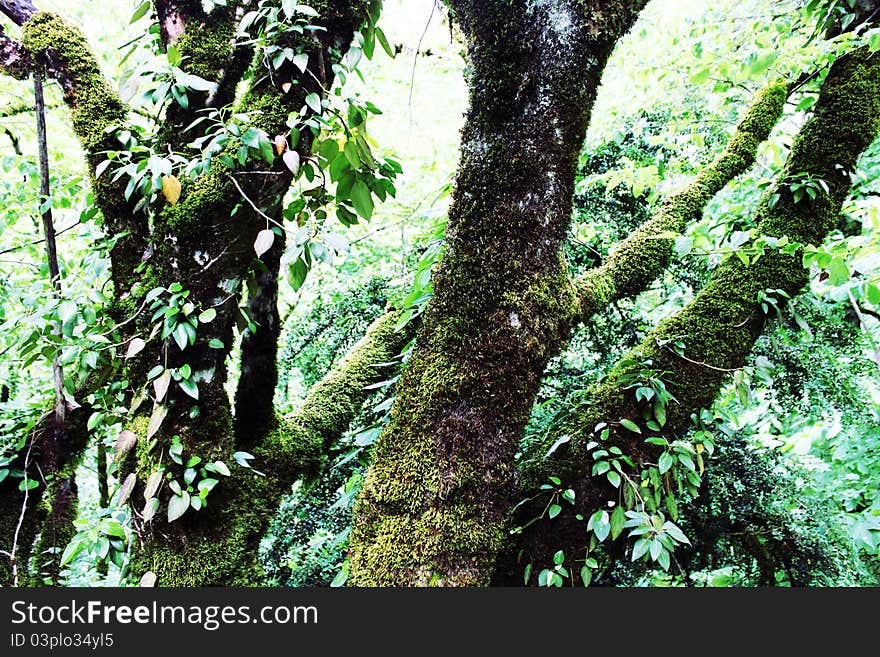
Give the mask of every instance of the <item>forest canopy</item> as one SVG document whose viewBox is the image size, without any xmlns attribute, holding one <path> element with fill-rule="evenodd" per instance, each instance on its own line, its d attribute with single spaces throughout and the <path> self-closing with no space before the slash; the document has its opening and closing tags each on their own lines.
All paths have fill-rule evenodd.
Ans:
<svg viewBox="0 0 880 657">
<path fill-rule="evenodd" d="M 228 0 L 0 0 L 0 586 L 877 586 L 880 568 L 880 3 L 868 0 Z"/>
</svg>

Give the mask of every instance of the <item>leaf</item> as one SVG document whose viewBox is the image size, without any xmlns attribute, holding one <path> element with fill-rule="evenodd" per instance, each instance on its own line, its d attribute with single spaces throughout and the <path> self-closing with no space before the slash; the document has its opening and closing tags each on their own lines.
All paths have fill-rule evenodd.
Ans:
<svg viewBox="0 0 880 657">
<path fill-rule="evenodd" d="M 294 175 L 298 174 L 300 167 L 301 159 L 299 153 L 293 149 L 284 153 L 282 157 L 283 162 Z"/>
<path fill-rule="evenodd" d="M 591 518 L 589 524 L 592 525 L 592 530 L 597 539 L 601 542 L 605 540 L 609 534 L 611 528 L 610 523 L 610 519 L 606 511 L 597 511 Z"/>
<path fill-rule="evenodd" d="M 217 349 L 220 350 L 225 348 L 224 344 L 221 340 L 217 339 L 212 339 L 209 343 L 209 347 L 213 349 Z"/>
<path fill-rule="evenodd" d="M 287 151 L 288 147 L 287 140 L 284 135 L 276 135 L 273 142 L 274 147 L 276 152 L 279 156 L 283 154 Z"/>
<path fill-rule="evenodd" d="M 322 106 L 320 96 L 316 93 L 311 93 L 306 96 L 305 101 L 306 105 L 316 114 L 322 114 Z"/>
<path fill-rule="evenodd" d="M 144 522 L 150 522 L 159 510 L 159 501 L 154 497 L 150 499 L 144 505 L 144 509 L 141 514 L 144 518 Z"/>
<path fill-rule="evenodd" d="M 628 419 L 624 418 L 620 420 L 620 425 L 632 432 L 635 433 L 641 434 L 641 430 L 636 423 Z"/>
<path fill-rule="evenodd" d="M 167 516 L 168 522 L 172 522 L 183 516 L 190 506 L 190 497 L 189 493 L 185 491 L 181 491 L 181 493 L 170 498 L 168 504 L 168 509 Z"/>
<path fill-rule="evenodd" d="M 658 463 L 658 468 L 661 475 L 666 473 L 669 469 L 670 470 L 674 463 L 674 459 L 669 452 L 664 452 L 660 457 Z"/>
<path fill-rule="evenodd" d="M 593 577 L 593 573 L 592 569 L 587 566 L 583 566 L 580 571 L 581 579 L 584 587 L 588 587 L 591 582 Z"/>
<path fill-rule="evenodd" d="M 663 526 L 664 531 L 677 542 L 690 545 L 691 543 L 687 537 L 678 526 L 671 522 L 666 522 Z"/>
<path fill-rule="evenodd" d="M 275 239 L 275 234 L 272 230 L 266 229 L 260 231 L 254 243 L 254 247 L 257 257 L 261 257 L 273 246 Z"/>
<path fill-rule="evenodd" d="M 383 49 L 389 57 L 394 58 L 395 54 L 388 41 L 386 36 L 382 30 L 382 29 L 377 27 L 375 30 L 376 37 Z"/>
<path fill-rule="evenodd" d="M 559 515 L 562 510 L 561 506 L 557 504 L 552 504 L 548 509 L 548 515 L 550 519 L 552 519 Z"/>
<path fill-rule="evenodd" d="M 615 471 L 611 471 L 607 473 L 607 479 L 615 488 L 619 488 L 621 482 L 621 478 L 619 474 Z"/>
<path fill-rule="evenodd" d="M 118 503 L 120 506 L 126 503 L 131 495 L 137 480 L 137 477 L 135 473 L 130 473 L 124 481 L 120 489 L 119 494 Z"/>
<path fill-rule="evenodd" d="M 185 328 L 187 324 L 184 322 L 180 322 L 175 328 L 172 333 L 172 336 L 182 352 L 185 349 L 188 343 L 188 334 Z"/>
<path fill-rule="evenodd" d="M 178 178 L 172 175 L 168 176 L 167 175 L 162 177 L 162 190 L 163 194 L 170 205 L 173 206 L 177 204 L 181 195 L 182 187 Z"/>
<path fill-rule="evenodd" d="M 655 538 L 650 543 L 649 550 L 650 556 L 653 561 L 657 561 L 661 552 L 664 551 L 663 545 L 661 544 L 659 540 Z"/>
<path fill-rule="evenodd" d="M 619 504 L 612 513 L 610 522 L 611 526 L 611 536 L 612 540 L 616 540 L 620 535 L 626 521 L 626 517 L 624 507 Z"/>
<path fill-rule="evenodd" d="M 370 219 L 374 210 L 374 204 L 372 199 L 370 190 L 365 183 L 359 180 L 353 185 L 350 193 L 352 204 L 359 215 L 366 220 Z"/>
<path fill-rule="evenodd" d="M 150 0 L 146 0 L 137 8 L 133 14 L 130 22 L 134 23 L 136 22 L 145 16 L 152 6 Z"/>
<path fill-rule="evenodd" d="M 214 466 L 215 471 L 222 475 L 227 476 L 231 476 L 231 472 L 226 464 L 222 461 L 214 461 L 212 465 Z"/>
<path fill-rule="evenodd" d="M 163 474 L 162 470 L 154 470 L 148 478 L 145 487 L 143 495 L 145 500 L 148 501 L 152 498 L 154 498 L 159 489 L 163 478 Z"/>
<path fill-rule="evenodd" d="M 157 379 L 153 383 L 156 401 L 160 402 L 164 400 L 166 396 L 172 377 L 170 370 L 165 370 L 163 374 Z"/>
<path fill-rule="evenodd" d="M 80 553 L 85 549 L 86 545 L 85 541 L 75 539 L 68 544 L 63 553 L 60 564 L 62 567 L 68 564 Z"/>
<path fill-rule="evenodd" d="M 127 359 L 133 358 L 145 348 L 146 344 L 144 340 L 140 338 L 136 337 L 131 340 L 127 349 L 125 357 Z"/>
<path fill-rule="evenodd" d="M 123 456 L 131 450 L 137 444 L 137 435 L 133 432 L 129 430 L 122 430 L 115 441 L 113 456 L 114 461 L 119 462 Z"/>
<path fill-rule="evenodd" d="M 631 559 L 633 562 L 644 556 L 647 552 L 649 548 L 650 542 L 648 539 L 641 538 L 635 542 Z"/>
<path fill-rule="evenodd" d="M 148 588 L 155 587 L 157 581 L 157 577 L 155 573 L 151 571 L 146 571 L 139 581 L 139 586 L 141 587 Z"/>
<path fill-rule="evenodd" d="M 308 65 L 309 57 L 308 53 L 301 53 L 293 57 L 292 61 L 293 65 L 299 69 L 303 73 L 305 72 Z"/>
<path fill-rule="evenodd" d="M 157 403 L 154 407 L 147 429 L 146 440 L 150 440 L 159 430 L 168 412 L 167 408 Z"/>
<path fill-rule="evenodd" d="M 209 308 L 203 312 L 199 315 L 198 319 L 200 323 L 205 324 L 212 322 L 216 318 L 217 314 L 216 310 L 213 308 Z"/>
<path fill-rule="evenodd" d="M 62 323 L 66 323 L 71 319 L 76 316 L 78 309 L 77 305 L 74 301 L 68 300 L 63 302 L 59 305 L 58 312 L 59 319 Z"/>
<path fill-rule="evenodd" d="M 180 380 L 178 383 L 179 387 L 189 396 L 195 400 L 199 400 L 199 391 L 198 384 L 190 378 Z"/>
<path fill-rule="evenodd" d="M 547 451 L 544 456 L 545 459 L 552 454 L 562 445 L 569 442 L 571 439 L 571 437 L 567 435 L 563 435 L 563 436 L 556 440 Z"/>
</svg>

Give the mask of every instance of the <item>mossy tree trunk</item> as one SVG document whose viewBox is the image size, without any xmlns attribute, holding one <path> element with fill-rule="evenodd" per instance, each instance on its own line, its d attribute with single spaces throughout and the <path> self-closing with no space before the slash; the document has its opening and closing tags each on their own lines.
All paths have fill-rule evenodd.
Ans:
<svg viewBox="0 0 880 657">
<path fill-rule="evenodd" d="M 447 3 L 468 42 L 470 106 L 462 136 L 462 153 L 447 234 L 447 251 L 434 282 L 436 293 L 427 310 L 414 354 L 403 377 L 390 423 L 379 439 L 357 508 L 351 544 L 351 582 L 356 585 L 478 585 L 487 583 L 502 539 L 514 481 L 514 456 L 548 359 L 559 350 L 577 314 L 576 295 L 561 253 L 570 219 L 576 164 L 603 67 L 616 41 L 633 23 L 644 2 L 614 2 L 494 0 L 482 1 L 453 0 Z"/>
</svg>

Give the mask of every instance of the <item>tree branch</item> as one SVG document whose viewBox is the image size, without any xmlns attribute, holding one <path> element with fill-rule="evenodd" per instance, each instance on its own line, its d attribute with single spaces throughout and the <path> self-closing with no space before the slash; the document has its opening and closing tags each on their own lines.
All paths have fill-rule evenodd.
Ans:
<svg viewBox="0 0 880 657">
<path fill-rule="evenodd" d="M 20 26 L 24 25 L 29 19 L 39 11 L 37 9 L 30 0 L 0 0 L 0 11 L 15 23 Z"/>
<path fill-rule="evenodd" d="M 681 190 L 666 199 L 658 213 L 640 227 L 617 247 L 606 263 L 586 273 L 575 282 L 581 308 L 579 321 L 584 322 L 613 301 L 634 297 L 646 289 L 668 267 L 673 255 L 674 236 L 682 233 L 689 223 L 700 218 L 707 203 L 732 180 L 744 172 L 754 163 L 759 145 L 766 140 L 782 113 L 788 97 L 788 86 L 784 83 L 774 83 L 757 94 L 741 120 L 725 150 L 692 181 Z"/>
</svg>

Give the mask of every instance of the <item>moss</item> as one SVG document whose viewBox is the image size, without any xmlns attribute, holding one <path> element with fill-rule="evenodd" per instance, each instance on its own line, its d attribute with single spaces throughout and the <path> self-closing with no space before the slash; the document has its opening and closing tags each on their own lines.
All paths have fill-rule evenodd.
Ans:
<svg viewBox="0 0 880 657">
<path fill-rule="evenodd" d="M 279 419 L 276 427 L 263 441 L 256 454 L 265 459 L 277 478 L 289 484 L 304 474 L 310 475 L 315 473 L 332 443 L 342 436 L 361 407 L 368 393 L 364 388 L 376 382 L 384 374 L 375 364 L 387 362 L 397 356 L 411 336 L 411 330 L 394 331 L 400 313 L 391 311 L 373 323 L 362 340 L 358 342 L 331 372 L 312 388 L 300 408 L 289 417 Z"/>
<path fill-rule="evenodd" d="M 199 25 L 197 30 L 189 26 L 174 44 L 185 59 L 182 66 L 187 72 L 207 80 L 216 81 L 227 64 L 232 53 L 232 46 L 235 35 L 235 26 L 231 20 L 213 20 L 207 23 Z"/>
<path fill-rule="evenodd" d="M 148 570 L 155 572 L 161 586 L 254 585 L 261 583 L 262 572 L 257 559 L 259 543 L 282 496 L 297 479 L 315 474 L 330 446 L 341 437 L 369 393 L 363 389 L 384 376 L 383 371 L 373 365 L 395 357 L 410 337 L 407 331 L 393 331 L 399 314 L 393 311 L 376 321 L 365 336 L 326 378 L 313 387 L 299 411 L 286 418 L 280 418 L 275 428 L 254 448 L 254 467 L 266 474 L 264 478 L 233 464 L 229 454 L 234 450 L 232 424 L 228 398 L 210 400 L 206 407 L 212 411 L 200 421 L 178 428 L 187 453 L 195 453 L 207 460 L 222 459 L 233 468 L 232 477 L 223 479 L 208 498 L 206 510 L 188 513 L 172 524 L 158 518 L 136 549 L 133 571 L 138 577 Z M 160 459 L 159 451 L 140 439 L 136 449 L 136 459 L 123 465 L 149 472 Z M 148 419 L 142 416 L 129 427 L 143 439 Z"/>
<path fill-rule="evenodd" d="M 258 560 L 259 543 L 274 509 L 271 503 L 281 492 L 271 490 L 269 481 L 236 466 L 232 475 L 216 487 L 208 498 L 206 507 L 197 512 L 191 510 L 176 522 L 168 523 L 161 519 L 154 520 L 150 535 L 136 546 L 132 559 L 131 572 L 136 581 L 147 571 L 155 572 L 158 586 L 192 587 L 213 585 L 236 586 L 256 586 L 262 582 L 262 569 Z"/>
<path fill-rule="evenodd" d="M 766 87 L 756 95 L 737 127 L 726 149 L 691 182 L 664 202 L 659 212 L 619 245 L 604 265 L 588 272 L 578 279 L 577 286 L 581 305 L 580 320 L 585 321 L 612 301 L 635 296 L 646 289 L 668 266 L 673 256 L 673 241 L 667 236 L 681 233 L 690 222 L 699 219 L 707 203 L 733 179 L 744 172 L 754 163 L 759 145 L 766 140 L 782 114 L 789 92 L 789 86 L 784 83 L 776 83 Z"/>
<path fill-rule="evenodd" d="M 231 172 L 224 164 L 216 162 L 211 172 L 185 184 L 185 190 L 180 202 L 173 206 L 165 206 L 157 223 L 157 229 L 182 238 L 192 237 L 197 234 L 203 241 L 207 237 L 204 233 L 207 217 L 216 220 L 220 217 L 227 216 L 241 197 L 230 180 Z"/>
<path fill-rule="evenodd" d="M 78 508 L 78 494 L 76 482 L 76 471 L 77 462 L 67 464 L 61 471 L 53 476 L 41 501 L 39 515 L 45 519 L 41 524 L 39 537 L 33 549 L 34 559 L 34 569 L 29 575 L 29 585 L 35 586 L 59 584 L 60 560 L 63 551 L 77 532 L 73 523 L 77 516 Z"/>
<path fill-rule="evenodd" d="M 110 88 L 102 74 L 96 60 L 89 50 L 86 39 L 80 30 L 68 24 L 58 16 L 50 13 L 41 12 L 34 15 L 23 27 L 22 43 L 24 47 L 36 57 L 41 57 L 50 49 L 54 59 L 65 73 L 65 79 L 70 81 L 70 86 L 65 85 L 65 94 L 72 109 L 73 126 L 86 151 L 93 152 L 101 149 L 107 137 L 105 130 L 108 126 L 120 123 L 126 119 L 126 109 L 116 93 Z"/>
</svg>

